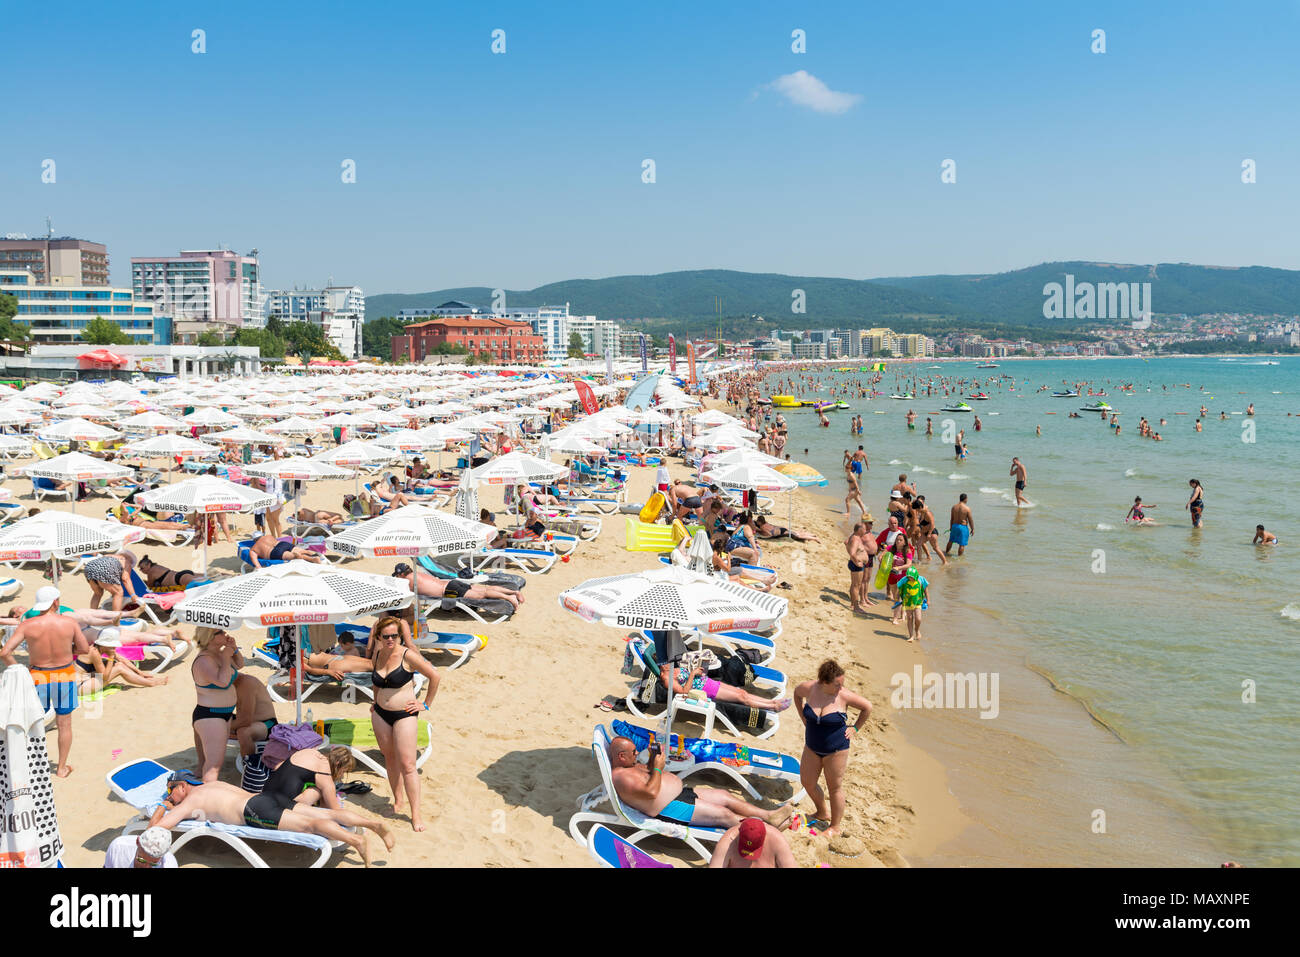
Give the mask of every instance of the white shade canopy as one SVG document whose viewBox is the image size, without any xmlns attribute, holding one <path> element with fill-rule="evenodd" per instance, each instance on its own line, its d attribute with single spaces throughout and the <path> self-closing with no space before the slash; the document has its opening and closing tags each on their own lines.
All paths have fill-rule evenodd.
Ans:
<svg viewBox="0 0 1300 957">
<path fill-rule="evenodd" d="M 787 611 L 788 600 L 734 583 L 673 566 L 663 565 L 641 572 L 593 579 L 561 593 L 557 598 L 561 606 L 587 620 L 622 628 L 665 630 L 670 629 L 697 629 L 710 632 L 751 629 L 765 630 L 774 626 Z"/>
<path fill-rule="evenodd" d="M 462 554 L 479 550 L 498 533 L 495 527 L 419 504 L 413 504 L 396 509 L 327 538 L 326 547 L 343 555 L 370 557 Z"/>
<path fill-rule="evenodd" d="M 205 475 L 137 494 L 136 499 L 150 511 L 186 514 L 196 513 L 205 514 L 232 512 L 248 512 L 275 507 L 279 503 L 276 497 L 266 492 L 232 482 L 217 476 Z"/>
<path fill-rule="evenodd" d="M 39 437 L 66 441 L 102 441 L 119 437 L 121 433 L 112 429 L 90 422 L 82 418 L 73 418 L 58 422 L 52 425 L 41 427 L 36 430 Z"/>
<path fill-rule="evenodd" d="M 798 487 L 797 481 L 765 465 L 741 462 L 719 466 L 701 475 L 701 481 L 735 489 L 771 492 L 785 492 Z"/>
<path fill-rule="evenodd" d="M 309 481 L 325 479 L 350 478 L 352 474 L 327 462 L 305 457 L 292 457 L 250 465 L 242 466 L 243 474 L 266 478 L 277 478 L 282 480 Z"/>
<path fill-rule="evenodd" d="M 122 447 L 121 451 L 126 454 L 157 458 L 177 456 L 184 458 L 214 455 L 221 453 L 221 448 L 187 437 L 169 434 L 165 434 L 130 443 Z"/>
<path fill-rule="evenodd" d="M 50 510 L 26 518 L 0 529 L 0 562 L 43 561 L 51 558 L 68 559 L 88 555 L 119 551 L 125 545 L 143 538 L 144 531 L 137 527 L 76 514 Z"/>
<path fill-rule="evenodd" d="M 134 474 L 131 469 L 77 452 L 72 452 L 23 467 L 20 471 L 24 474 L 33 477 L 49 478 L 61 481 L 84 481 L 126 478 Z"/>
<path fill-rule="evenodd" d="M 567 476 L 568 468 L 519 451 L 514 451 L 493 459 L 487 463 L 469 472 L 468 481 L 471 486 L 488 485 L 511 485 L 545 481 Z"/>
<path fill-rule="evenodd" d="M 339 623 L 384 610 L 409 607 L 414 597 L 410 585 L 403 579 L 339 569 L 331 565 L 295 560 L 189 590 L 174 609 L 180 622 L 229 629 L 247 626 L 258 627 Z"/>
</svg>

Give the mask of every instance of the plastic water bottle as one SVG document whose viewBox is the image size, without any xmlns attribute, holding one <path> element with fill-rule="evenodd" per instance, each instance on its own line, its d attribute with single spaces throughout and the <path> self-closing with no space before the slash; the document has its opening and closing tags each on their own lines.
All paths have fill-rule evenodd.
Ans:
<svg viewBox="0 0 1300 957">
<path fill-rule="evenodd" d="M 314 721 L 313 712 L 311 708 L 309 708 L 306 715 L 306 723 L 308 727 L 314 727 Z"/>
</svg>

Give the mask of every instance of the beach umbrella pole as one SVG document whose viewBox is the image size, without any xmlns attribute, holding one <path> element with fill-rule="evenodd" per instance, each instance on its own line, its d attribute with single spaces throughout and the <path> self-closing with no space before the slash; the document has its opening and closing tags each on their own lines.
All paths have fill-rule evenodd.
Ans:
<svg viewBox="0 0 1300 957">
<path fill-rule="evenodd" d="M 297 660 L 297 666 L 295 670 L 295 696 L 296 716 L 295 725 L 302 725 L 302 711 L 301 707 L 302 695 L 302 675 L 304 663 L 302 653 L 304 635 L 307 629 L 307 625 L 299 625 L 297 629 L 297 646 L 294 650 L 294 654 Z"/>
</svg>

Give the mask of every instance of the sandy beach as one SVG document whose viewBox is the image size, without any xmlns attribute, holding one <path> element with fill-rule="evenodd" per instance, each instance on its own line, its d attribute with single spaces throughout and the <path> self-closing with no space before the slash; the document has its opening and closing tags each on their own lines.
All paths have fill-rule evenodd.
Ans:
<svg viewBox="0 0 1300 957">
<path fill-rule="evenodd" d="M 648 568 L 655 556 L 626 550 L 622 515 L 605 516 L 602 534 L 544 575 L 528 576 L 524 606 L 510 622 L 488 626 L 460 617 L 434 622 L 437 629 L 487 635 L 489 643 L 456 671 L 446 671 L 447 657 L 433 657 L 443 680 L 432 711 L 435 753 L 422 772 L 422 803 L 428 831 L 414 834 L 405 820 L 396 820 L 397 846 L 390 854 L 375 846 L 376 864 L 391 866 L 595 866 L 566 831 L 577 798 L 600 782 L 588 745 L 594 724 L 625 716 L 598 709 L 602 697 L 626 695 L 629 679 L 620 672 L 624 636 L 616 629 L 584 622 L 560 609 L 555 596 L 588 578 Z M 820 661 L 833 656 L 846 668 L 848 684 L 876 705 L 862 742 L 854 745 L 848 768 L 846 832 L 833 841 L 809 835 L 806 827 L 787 834 L 799 864 L 842 867 L 905 866 L 909 851 L 925 852 L 959 830 L 964 822 L 937 762 L 902 739 L 887 697 L 890 676 L 925 659 L 879 603 L 870 616 L 854 616 L 848 608 L 841 515 L 824 491 L 795 491 L 792 524 L 821 538 L 820 544 L 779 541 L 766 545 L 765 557 L 794 588 L 780 593 L 791 601 L 775 663 L 794 684 L 812 677 Z M 151 757 L 172 768 L 196 766 L 189 715 L 196 697 L 188 669 L 194 652 L 168 669 L 165 687 L 123 690 L 105 697 L 98 717 L 85 706 L 74 715 L 73 774 L 54 783 L 67 866 L 99 867 L 106 847 L 134 812 L 105 787 L 105 772 L 131 759 Z M 307 701 L 315 717 L 368 718 L 369 704 L 342 702 L 334 689 L 321 689 Z M 195 841 L 181 855 L 181 866 L 245 866 L 237 855 L 213 841 Z M 347 801 L 389 820 L 387 781 L 361 769 L 350 777 L 370 782 L 374 791 Z M 802 751 L 802 724 L 792 710 L 766 745 L 796 756 Z M 337 508 L 351 480 L 308 483 L 303 504 Z M 137 544 L 133 550 L 171 568 L 189 568 L 193 549 Z M 239 574 L 234 546 L 222 541 L 208 549 L 213 577 Z M 699 866 L 690 851 L 672 841 L 651 840 L 641 845 L 664 861 Z M 61 576 L 63 604 L 85 608 L 90 590 L 81 574 Z M 654 469 L 632 468 L 627 501 L 644 501 L 652 486 Z M 30 605 L 43 573 L 34 565 L 13 572 L 25 587 L 13 602 Z M 390 575 L 393 561 L 361 558 L 342 567 Z M 113 501 L 98 495 L 77 504 L 80 513 L 101 516 Z M 10 477 L 8 491 L 27 506 L 34 506 L 28 481 Z M 774 803 L 789 797 L 789 787 L 762 781 L 758 788 Z M 291 851 L 272 849 L 267 858 L 274 864 L 306 863 Z M 237 634 L 245 654 L 265 633 L 244 628 Z M 252 517 L 233 517 L 237 538 L 252 534 Z M 334 855 L 328 866 L 360 866 L 357 855 Z M 499 507 L 500 490 L 483 490 L 482 505 Z M 231 748 L 221 778 L 237 784 Z M 245 670 L 265 680 L 269 668 L 251 659 Z M 773 517 L 786 521 L 786 496 L 778 496 Z M 279 704 L 278 719 L 292 721 L 293 704 Z M 67 503 L 41 503 L 40 508 L 70 509 Z M 679 464 L 673 477 L 689 475 Z"/>
</svg>

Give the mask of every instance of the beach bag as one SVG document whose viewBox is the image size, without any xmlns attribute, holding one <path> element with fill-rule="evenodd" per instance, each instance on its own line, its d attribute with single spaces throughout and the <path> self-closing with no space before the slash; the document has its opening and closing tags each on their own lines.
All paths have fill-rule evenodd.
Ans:
<svg viewBox="0 0 1300 957">
<path fill-rule="evenodd" d="M 255 794 L 260 794 L 263 790 L 271 773 L 263 762 L 262 753 L 255 753 L 245 763 L 241 784 L 242 790 Z"/>
<path fill-rule="evenodd" d="M 753 677 L 753 672 L 747 660 L 739 655 L 733 654 L 722 660 L 717 679 L 723 683 L 736 687 L 744 688 Z"/>
<path fill-rule="evenodd" d="M 269 767 L 277 767 L 294 753 L 300 750 L 318 748 L 323 744 L 324 738 L 314 731 L 310 725 L 296 725 L 278 724 L 271 729 L 263 753 L 263 763 Z"/>
</svg>

